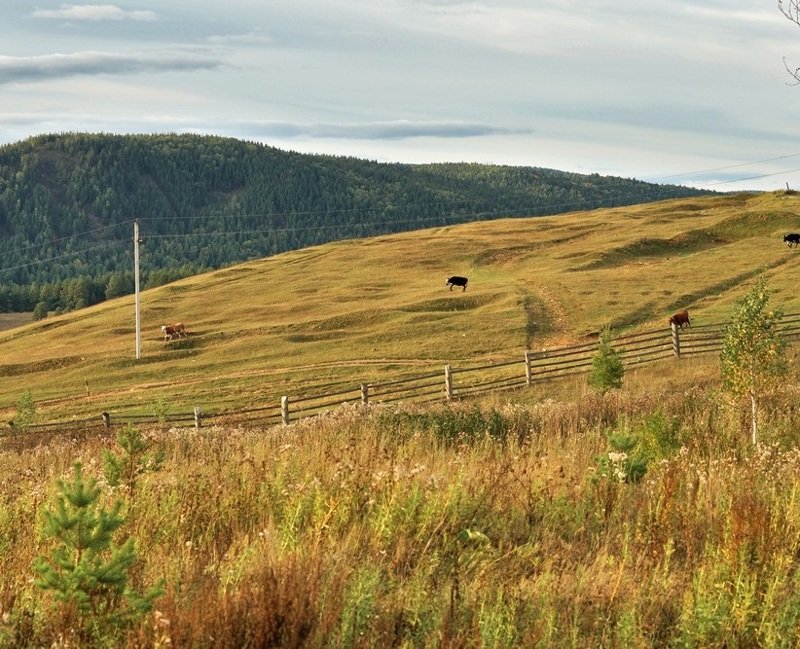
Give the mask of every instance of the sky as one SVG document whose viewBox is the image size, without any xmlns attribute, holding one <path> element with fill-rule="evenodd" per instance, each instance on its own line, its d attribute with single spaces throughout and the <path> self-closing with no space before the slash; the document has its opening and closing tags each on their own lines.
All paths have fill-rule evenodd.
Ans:
<svg viewBox="0 0 800 649">
<path fill-rule="evenodd" d="M 38 134 L 72 132 L 213 134 L 262 143 L 286 150 L 349 156 L 385 162 L 467 162 L 532 166 L 729 191 L 800 187 L 800 88 L 786 70 L 800 68 L 800 27 L 785 17 L 776 0 L 591 0 L 128 0 L 104 4 L 73 4 L 47 0 L 1 0 L 0 43 L 0 144 L 13 143 Z"/>
</svg>

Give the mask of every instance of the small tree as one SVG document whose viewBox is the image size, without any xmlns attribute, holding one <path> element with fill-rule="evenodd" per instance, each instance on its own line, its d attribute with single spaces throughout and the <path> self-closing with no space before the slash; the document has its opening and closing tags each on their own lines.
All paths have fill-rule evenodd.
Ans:
<svg viewBox="0 0 800 649">
<path fill-rule="evenodd" d="M 589 378 L 589 384 L 603 394 L 611 388 L 621 388 L 624 374 L 624 368 L 620 354 L 612 348 L 610 331 L 606 328 L 601 334 L 598 349 L 592 361 L 592 369 Z"/>
<path fill-rule="evenodd" d="M 610 448 L 604 455 L 595 457 L 598 466 L 594 478 L 596 480 L 602 478 L 624 483 L 639 483 L 647 471 L 648 457 L 642 450 L 640 441 L 637 436 L 621 432 L 609 435 L 609 444 Z"/>
<path fill-rule="evenodd" d="M 784 354 L 786 343 L 778 331 L 782 313 L 778 310 L 768 310 L 769 293 L 765 278 L 761 277 L 750 291 L 734 307 L 731 321 L 725 329 L 720 361 L 724 387 L 736 401 L 749 400 L 751 420 L 751 438 L 753 445 L 757 444 L 758 437 L 759 403 L 762 396 L 775 389 L 787 373 L 788 367 Z"/>
<path fill-rule="evenodd" d="M 84 480 L 80 462 L 73 466 L 72 482 L 58 481 L 59 493 L 54 508 L 44 512 L 44 534 L 60 542 L 48 559 L 40 556 L 35 560 L 34 569 L 38 576 L 36 583 L 42 589 L 54 591 L 56 599 L 65 605 L 70 614 L 76 614 L 84 634 L 115 632 L 123 624 L 150 610 L 155 600 L 161 593 L 161 585 L 156 586 L 143 595 L 134 592 L 128 584 L 128 572 L 136 561 L 132 537 L 119 546 L 113 542 L 113 535 L 125 521 L 120 514 L 121 504 L 118 500 L 108 512 L 97 504 L 101 494 L 95 480 Z"/>
<path fill-rule="evenodd" d="M 107 481 L 111 486 L 126 485 L 131 496 L 134 495 L 137 478 L 142 474 L 148 471 L 155 471 L 159 469 L 164 459 L 164 452 L 160 449 L 149 453 L 151 444 L 145 439 L 137 428 L 130 424 L 118 433 L 116 440 L 121 450 L 119 454 L 107 450 L 103 450 L 104 470 Z"/>
<path fill-rule="evenodd" d="M 167 416 L 171 407 L 170 402 L 164 394 L 160 394 L 153 403 L 151 407 L 153 414 L 157 417 L 158 421 L 161 425 L 165 425 Z"/>
<path fill-rule="evenodd" d="M 35 403 L 32 395 L 30 391 L 26 390 L 19 398 L 16 405 L 16 412 L 13 421 L 15 427 L 24 430 L 34 422 L 36 415 Z"/>
</svg>

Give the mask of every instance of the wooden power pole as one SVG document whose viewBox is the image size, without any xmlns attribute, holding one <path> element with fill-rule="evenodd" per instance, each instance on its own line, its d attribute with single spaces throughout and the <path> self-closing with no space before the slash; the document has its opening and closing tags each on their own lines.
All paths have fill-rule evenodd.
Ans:
<svg viewBox="0 0 800 649">
<path fill-rule="evenodd" d="M 139 230 L 139 222 L 135 219 L 133 232 L 134 250 L 134 265 L 135 287 L 135 339 L 136 359 L 141 359 L 141 332 L 140 309 L 140 253 L 139 248 L 141 241 Z"/>
</svg>

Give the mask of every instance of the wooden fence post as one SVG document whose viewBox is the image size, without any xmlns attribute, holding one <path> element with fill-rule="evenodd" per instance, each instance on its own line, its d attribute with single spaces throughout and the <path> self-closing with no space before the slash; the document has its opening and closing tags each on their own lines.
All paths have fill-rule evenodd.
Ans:
<svg viewBox="0 0 800 649">
<path fill-rule="evenodd" d="M 361 401 L 363 405 L 368 405 L 369 400 L 368 387 L 368 383 L 361 383 L 360 386 L 361 397 Z"/>
<path fill-rule="evenodd" d="M 449 364 L 444 366 L 445 374 L 445 384 L 446 400 L 451 401 L 453 397 L 453 392 L 452 369 Z"/>
<path fill-rule="evenodd" d="M 289 425 L 290 421 L 289 406 L 289 396 L 281 396 L 281 408 L 282 420 L 285 425 Z"/>
<path fill-rule="evenodd" d="M 527 386 L 531 386 L 532 384 L 531 356 L 531 352 L 528 350 L 526 350 L 524 355 L 525 365 L 525 370 L 526 382 Z"/>
<path fill-rule="evenodd" d="M 676 359 L 680 359 L 680 340 L 679 327 L 674 321 L 671 325 L 672 344 L 673 354 Z"/>
<path fill-rule="evenodd" d="M 108 412 L 104 412 L 103 411 L 102 416 L 104 427 L 107 432 L 110 431 L 111 425 L 111 418 L 109 413 Z"/>
<path fill-rule="evenodd" d="M 195 406 L 194 409 L 194 418 L 195 426 L 196 430 L 199 430 L 201 425 L 201 410 L 199 406 Z"/>
</svg>

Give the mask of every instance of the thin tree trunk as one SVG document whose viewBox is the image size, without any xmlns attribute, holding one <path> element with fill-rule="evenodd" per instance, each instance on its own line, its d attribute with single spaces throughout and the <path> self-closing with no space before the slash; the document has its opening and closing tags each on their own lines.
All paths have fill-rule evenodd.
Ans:
<svg viewBox="0 0 800 649">
<path fill-rule="evenodd" d="M 757 398 L 755 393 L 751 389 L 750 396 L 751 404 L 751 408 L 752 442 L 753 446 L 757 446 L 757 434 L 758 430 L 757 415 Z"/>
</svg>

